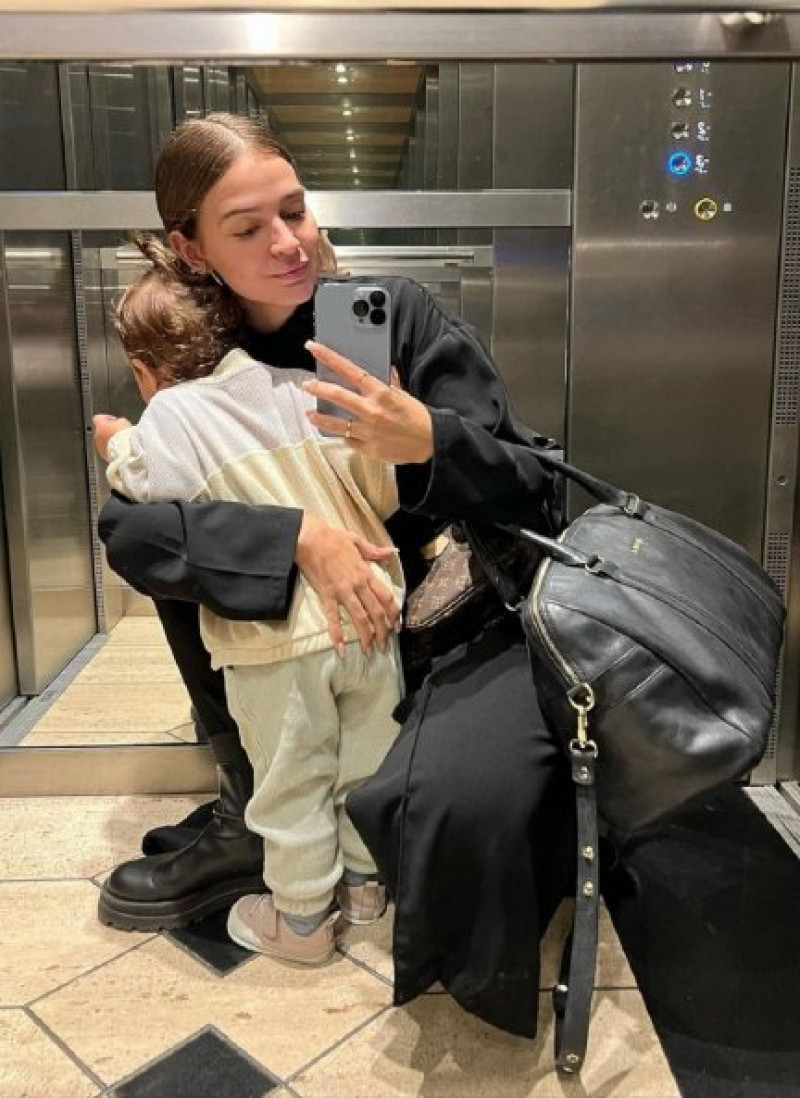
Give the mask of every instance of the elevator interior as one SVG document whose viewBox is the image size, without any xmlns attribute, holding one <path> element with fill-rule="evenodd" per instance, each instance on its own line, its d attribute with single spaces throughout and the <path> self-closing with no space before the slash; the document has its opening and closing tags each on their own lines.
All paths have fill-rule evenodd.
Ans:
<svg viewBox="0 0 800 1098">
<path fill-rule="evenodd" d="M 796 72 L 791 58 L 669 56 L 644 61 L 558 58 L 529 60 L 482 57 L 388 61 L 383 57 L 272 63 L 144 64 L 117 61 L 109 44 L 108 62 L 8 59 L 0 67 L 0 199 L 0 456 L 3 492 L 0 513 L 0 704 L 9 728 L 24 726 L 20 698 L 35 698 L 125 611 L 126 592 L 106 566 L 92 526 L 105 495 L 103 471 L 93 455 L 89 427 L 93 410 L 136 416 L 141 408 L 108 318 L 108 306 L 139 265 L 125 240 L 128 229 L 158 227 L 151 189 L 156 151 L 176 122 L 220 109 L 266 118 L 295 155 L 313 207 L 337 247 L 341 266 L 357 274 L 405 273 L 423 282 L 447 309 L 463 314 L 490 346 L 522 419 L 566 443 L 570 459 L 657 502 L 692 514 L 739 541 L 768 568 L 790 603 L 780 720 L 756 780 L 797 779 L 798 586 L 795 517 L 800 331 Z"/>
</svg>

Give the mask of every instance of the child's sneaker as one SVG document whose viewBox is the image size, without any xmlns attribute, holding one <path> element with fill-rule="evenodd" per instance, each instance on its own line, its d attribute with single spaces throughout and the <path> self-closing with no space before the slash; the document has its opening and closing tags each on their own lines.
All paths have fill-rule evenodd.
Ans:
<svg viewBox="0 0 800 1098">
<path fill-rule="evenodd" d="M 342 878 L 336 886 L 335 898 L 344 919 L 354 925 L 368 925 L 380 919 L 386 911 L 387 899 L 385 887 L 377 881 L 368 880 L 359 885 L 347 885 Z"/>
<path fill-rule="evenodd" d="M 335 952 L 335 943 L 333 925 L 338 916 L 338 912 L 327 915 L 319 927 L 308 935 L 300 935 L 288 925 L 282 913 L 275 908 L 271 894 L 245 896 L 237 901 L 230 910 L 227 923 L 227 931 L 232 940 L 244 948 L 281 959 L 305 965 L 321 965 L 330 960 Z"/>
</svg>

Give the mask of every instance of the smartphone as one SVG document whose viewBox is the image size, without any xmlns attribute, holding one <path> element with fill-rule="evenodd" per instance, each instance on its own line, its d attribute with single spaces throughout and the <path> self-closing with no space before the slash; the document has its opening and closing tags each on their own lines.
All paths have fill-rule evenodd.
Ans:
<svg viewBox="0 0 800 1098">
<path fill-rule="evenodd" d="M 318 286 L 315 297 L 315 339 L 341 354 L 388 385 L 391 378 L 391 295 L 385 287 L 373 284 L 350 281 L 325 281 Z M 350 414 L 344 409 L 325 400 L 318 400 L 318 411 L 347 420 Z M 342 379 L 318 360 L 317 372 L 318 378 L 349 388 Z"/>
</svg>

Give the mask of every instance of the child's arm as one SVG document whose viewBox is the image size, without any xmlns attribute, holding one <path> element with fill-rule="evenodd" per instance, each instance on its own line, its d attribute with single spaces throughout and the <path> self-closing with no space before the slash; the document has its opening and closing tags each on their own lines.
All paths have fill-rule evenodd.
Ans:
<svg viewBox="0 0 800 1098">
<path fill-rule="evenodd" d="M 150 402 L 136 426 L 124 419 L 100 416 L 95 419 L 98 449 L 103 446 L 107 462 L 106 477 L 110 488 L 131 500 L 143 503 L 173 500 L 196 500 L 204 487 L 203 477 L 194 458 L 193 441 L 194 435 L 185 422 L 186 412 L 173 396 L 180 387 L 159 394 L 159 399 Z"/>
<path fill-rule="evenodd" d="M 132 426 L 131 422 L 126 419 L 107 414 L 98 414 L 93 417 L 95 444 L 98 453 L 103 460 L 108 461 L 108 442 L 115 434 Z"/>
<path fill-rule="evenodd" d="M 96 448 L 101 457 L 107 462 L 106 479 L 112 489 L 137 502 L 150 502 L 149 476 L 140 427 L 135 427 L 128 419 L 105 415 L 93 416 Z"/>
</svg>

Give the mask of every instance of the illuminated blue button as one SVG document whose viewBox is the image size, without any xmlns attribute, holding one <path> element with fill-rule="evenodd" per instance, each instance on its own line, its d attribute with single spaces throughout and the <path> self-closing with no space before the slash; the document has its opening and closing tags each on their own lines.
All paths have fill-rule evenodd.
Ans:
<svg viewBox="0 0 800 1098">
<path fill-rule="evenodd" d="M 692 158 L 686 153 L 681 150 L 670 155 L 667 161 L 667 169 L 672 175 L 680 177 L 688 175 L 693 169 Z"/>
</svg>

